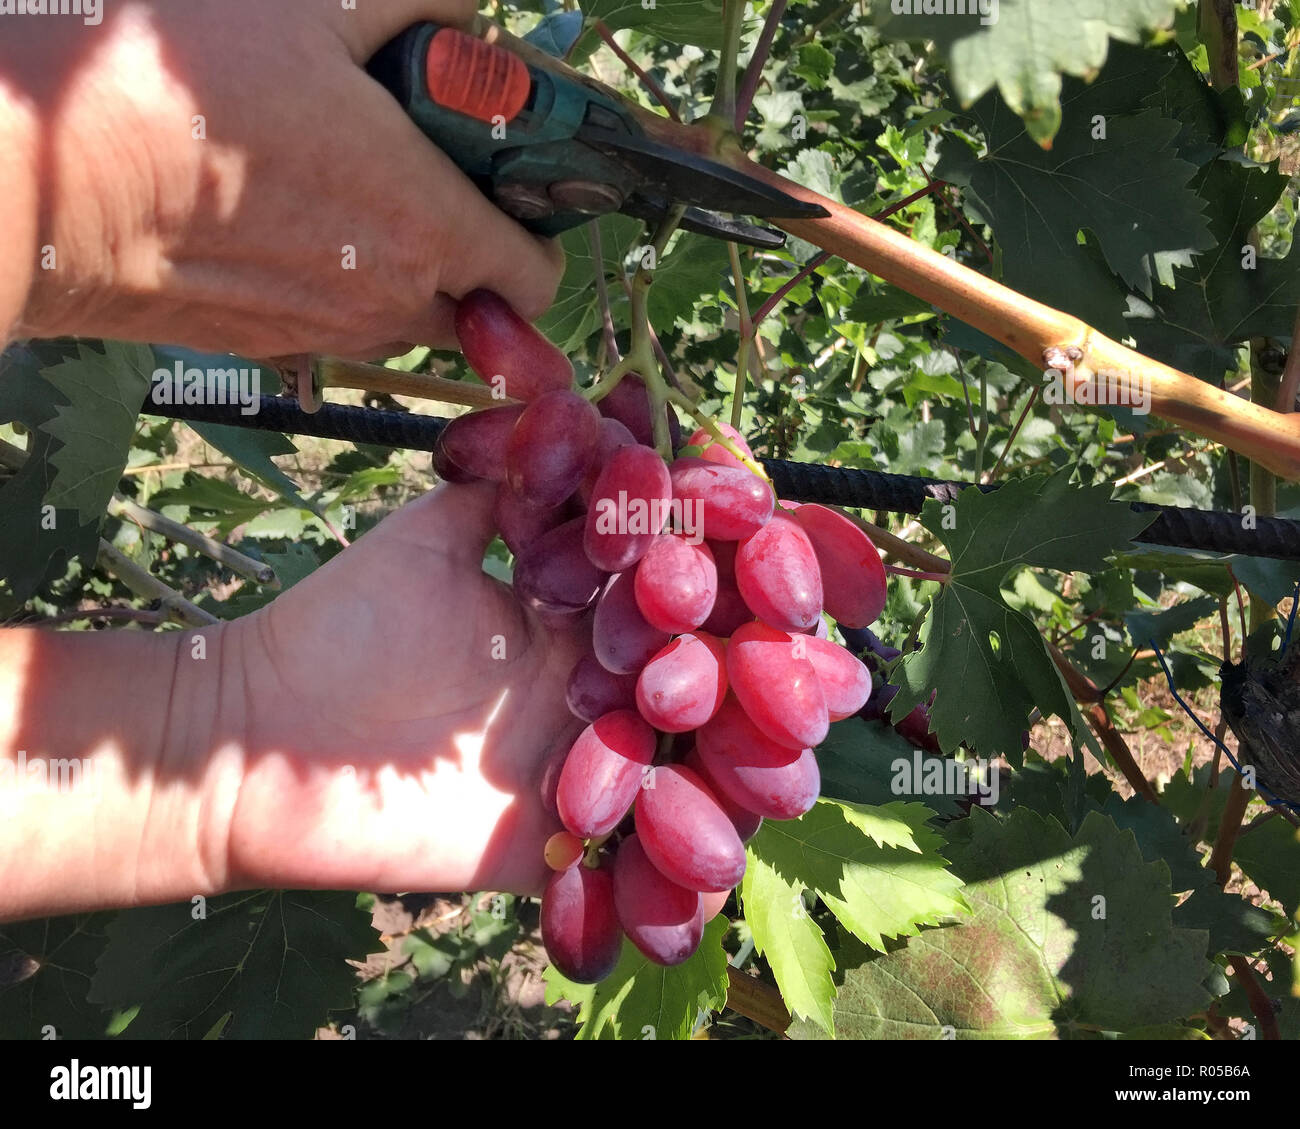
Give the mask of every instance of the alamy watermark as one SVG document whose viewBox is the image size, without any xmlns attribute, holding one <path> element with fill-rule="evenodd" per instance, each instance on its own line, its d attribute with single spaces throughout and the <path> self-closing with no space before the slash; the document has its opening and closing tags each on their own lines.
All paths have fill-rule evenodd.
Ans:
<svg viewBox="0 0 1300 1129">
<path fill-rule="evenodd" d="M 985 26 L 992 26 L 998 22 L 999 14 L 999 0 L 891 0 L 891 10 L 894 15 L 903 16 L 978 16 L 981 24 Z"/>
<path fill-rule="evenodd" d="M 1052 368 L 1044 372 L 1043 402 L 1050 406 L 1123 407 L 1132 410 L 1137 415 L 1148 415 L 1151 410 L 1151 387 L 1149 379 L 1107 370 L 1088 375 Z"/>
<path fill-rule="evenodd" d="M 598 499 L 595 508 L 595 532 L 600 535 L 655 535 L 668 526 L 682 534 L 686 542 L 696 547 L 704 541 L 702 514 L 704 503 L 702 499 L 685 500 L 674 498 L 670 500 L 635 497 L 630 499 L 626 491 L 620 491 L 617 498 L 605 497 Z"/>
<path fill-rule="evenodd" d="M 891 790 L 896 795 L 955 796 L 976 798 L 981 805 L 987 807 L 996 806 L 1000 793 L 1000 776 L 995 764 L 977 758 L 965 761 L 931 756 L 926 758 L 916 749 L 911 758 L 899 757 L 891 762 Z"/>
<path fill-rule="evenodd" d="M 84 23 L 89 26 L 98 26 L 103 20 L 102 0 L 0 0 L 0 16 L 15 15 L 44 16 L 77 16 L 82 18 Z"/>
<path fill-rule="evenodd" d="M 246 416 L 256 414 L 260 406 L 261 384 L 261 370 L 257 368 L 185 368 L 183 362 L 177 361 L 171 369 L 157 368 L 152 375 L 151 401 L 158 405 L 239 405 L 241 414 Z"/>
<path fill-rule="evenodd" d="M 19 750 L 14 760 L 0 759 L 0 794 L 11 791 L 42 794 L 54 793 L 63 794 L 86 791 L 97 794 L 99 790 L 99 780 L 94 757 L 50 758 L 33 757 L 29 759 L 25 750 Z"/>
</svg>

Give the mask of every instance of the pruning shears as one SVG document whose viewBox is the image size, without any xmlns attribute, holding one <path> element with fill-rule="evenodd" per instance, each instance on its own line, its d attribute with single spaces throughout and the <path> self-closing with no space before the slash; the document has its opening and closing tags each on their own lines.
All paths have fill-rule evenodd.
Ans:
<svg viewBox="0 0 1300 1129">
<path fill-rule="evenodd" d="M 599 216 L 618 212 L 655 224 L 677 206 L 685 206 L 681 227 L 701 234 L 764 248 L 782 247 L 786 234 L 735 217 L 811 219 L 829 215 L 825 209 L 696 153 L 689 153 L 651 138 L 614 91 L 532 56 L 527 61 L 515 52 L 459 30 L 427 22 L 409 28 L 377 53 L 367 70 L 395 95 L 413 121 L 503 210 L 533 232 L 554 236 Z"/>
</svg>

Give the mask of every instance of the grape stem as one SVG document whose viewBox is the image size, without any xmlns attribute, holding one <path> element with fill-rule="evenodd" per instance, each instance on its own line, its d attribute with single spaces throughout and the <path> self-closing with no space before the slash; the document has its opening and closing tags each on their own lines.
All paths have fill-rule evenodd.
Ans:
<svg viewBox="0 0 1300 1129">
<path fill-rule="evenodd" d="M 770 480 L 764 468 L 758 462 L 748 455 L 729 437 L 722 432 L 717 424 L 684 395 L 669 389 L 668 402 L 688 413 L 698 426 L 702 428 L 725 450 L 743 463 L 750 472 L 770 484 Z"/>
<path fill-rule="evenodd" d="M 922 581 L 926 581 L 946 584 L 950 581 L 951 575 L 947 573 L 927 572 L 916 571 L 887 564 L 883 566 L 886 572 L 890 574 Z"/>
<path fill-rule="evenodd" d="M 728 249 L 738 311 L 740 338 L 731 408 L 731 426 L 739 431 L 742 423 L 744 398 L 747 382 L 750 350 L 755 332 L 755 326 L 750 316 L 745 280 L 737 244 L 729 241 Z"/>
</svg>

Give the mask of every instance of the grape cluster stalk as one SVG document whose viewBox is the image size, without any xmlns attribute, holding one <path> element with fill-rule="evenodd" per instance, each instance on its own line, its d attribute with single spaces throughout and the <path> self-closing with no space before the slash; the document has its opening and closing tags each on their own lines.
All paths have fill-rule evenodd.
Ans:
<svg viewBox="0 0 1300 1129">
<path fill-rule="evenodd" d="M 589 645 L 567 681 L 567 707 L 588 726 L 542 776 L 542 799 L 563 826 L 544 848 L 552 872 L 543 895 L 540 927 L 550 960 L 569 980 L 593 984 L 617 966 L 625 937 L 649 960 L 668 967 L 688 959 L 746 870 L 746 845 L 765 820 L 795 820 L 818 799 L 821 778 L 814 752 L 832 723 L 863 712 L 872 694 L 872 669 L 830 637 L 827 615 L 844 631 L 866 629 L 884 610 L 887 574 L 867 534 L 833 509 L 778 500 L 741 434 L 725 423 L 702 428 L 681 444 L 680 421 L 666 406 L 675 456 L 669 463 L 655 450 L 652 398 L 634 373 L 594 402 L 574 389 L 573 367 L 563 354 L 494 294 L 478 291 L 461 301 L 456 329 L 470 367 L 520 403 L 481 410 L 454 420 L 439 437 L 433 464 L 445 481 L 496 481 L 495 527 L 515 558 L 513 583 L 516 596 L 551 629 L 582 631 Z"/>
</svg>

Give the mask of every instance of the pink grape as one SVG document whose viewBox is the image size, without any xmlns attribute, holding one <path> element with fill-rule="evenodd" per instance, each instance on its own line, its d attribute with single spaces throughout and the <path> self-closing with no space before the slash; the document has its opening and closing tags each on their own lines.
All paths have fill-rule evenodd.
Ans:
<svg viewBox="0 0 1300 1129">
<path fill-rule="evenodd" d="M 593 490 L 585 528 L 584 542 L 589 559 L 606 572 L 622 572 L 635 566 L 645 555 L 660 533 L 669 512 L 672 488 L 668 470 L 660 456 L 651 448 L 638 445 L 620 448 L 613 453 L 599 477 Z"/>
<path fill-rule="evenodd" d="M 634 586 L 634 573 L 616 574 L 609 580 L 597 604 L 593 626 L 593 647 L 597 658 L 604 668 L 614 674 L 638 674 L 647 662 L 669 642 L 670 635 L 648 623 L 638 607 Z"/>
<path fill-rule="evenodd" d="M 600 429 L 597 441 L 596 452 L 591 465 L 579 488 L 578 498 L 583 506 L 589 505 L 596 482 L 608 461 L 616 451 L 623 447 L 637 445 L 635 438 L 625 425 L 614 419 L 602 417 L 600 421 Z"/>
<path fill-rule="evenodd" d="M 434 448 L 435 470 L 446 480 L 460 483 L 477 480 L 504 482 L 506 475 L 506 452 L 510 438 L 524 410 L 524 405 L 511 405 L 477 411 L 451 420 L 437 437 Z"/>
<path fill-rule="evenodd" d="M 717 572 L 711 553 L 705 544 L 692 545 L 683 534 L 669 533 L 657 538 L 643 557 L 635 573 L 634 588 L 637 605 L 647 622 L 660 630 L 673 634 L 688 632 L 700 626 L 711 614 L 717 593 Z"/>
<path fill-rule="evenodd" d="M 729 638 L 739 627 L 754 621 L 754 615 L 749 609 L 733 580 L 720 579 L 717 596 L 713 610 L 702 626 L 703 630 L 722 638 Z"/>
<path fill-rule="evenodd" d="M 645 767 L 651 764 L 655 754 L 656 738 L 650 727 L 632 711 L 616 711 L 594 722 L 577 738 L 566 759 L 557 788 L 557 804 L 561 820 L 570 832 L 584 839 L 595 838 L 612 832 L 634 803 L 643 780 Z"/>
<path fill-rule="evenodd" d="M 636 703 L 642 717 L 657 730 L 670 733 L 684 733 L 699 728 L 717 712 L 727 692 L 725 645 L 705 633 L 682 634 L 651 659 L 642 671 L 636 684 Z"/>
<path fill-rule="evenodd" d="M 519 497 L 508 484 L 502 483 L 498 489 L 494 507 L 494 524 L 503 541 L 513 554 L 518 556 L 531 544 L 569 519 L 570 515 L 567 505 L 551 507 L 538 507 Z"/>
<path fill-rule="evenodd" d="M 718 464 L 697 458 L 678 458 L 670 468 L 674 497 L 682 502 L 688 513 L 699 520 L 704 536 L 710 540 L 741 541 L 754 535 L 772 519 L 775 501 L 770 485 L 746 470 Z"/>
<path fill-rule="evenodd" d="M 736 578 L 739 589 L 747 604 L 759 619 L 787 631 L 796 632 L 813 628 L 822 612 L 823 593 L 820 567 L 811 543 L 801 527 L 788 516 L 778 512 L 765 527 L 740 544 L 736 558 Z"/>
<path fill-rule="evenodd" d="M 600 429 L 599 414 L 582 396 L 566 389 L 544 393 L 525 408 L 510 437 L 506 452 L 507 481 L 521 498 L 540 506 L 558 506 L 577 490 L 595 458 Z"/>
<path fill-rule="evenodd" d="M 825 610 L 839 623 L 848 628 L 865 628 L 878 619 L 885 607 L 887 593 L 885 568 L 868 535 L 844 516 L 823 506 L 810 504 L 797 507 L 792 516 L 809 538 L 818 561 L 825 592 Z"/>
<path fill-rule="evenodd" d="M 690 447 L 703 449 L 700 458 L 721 465 L 748 470 L 744 463 L 714 439 L 706 429 L 700 428 L 692 434 L 687 443 Z M 743 453 L 752 459 L 753 452 L 740 432 L 729 424 L 720 422 L 716 425 Z"/>
<path fill-rule="evenodd" d="M 829 717 L 832 722 L 843 720 L 856 714 L 867 704 L 872 688 L 871 671 L 849 651 L 828 639 L 804 638 L 801 643 L 816 673 L 825 698 Z"/>
<path fill-rule="evenodd" d="M 700 892 L 714 892 L 732 889 L 743 878 L 746 862 L 744 846 L 724 809 L 696 774 L 681 765 L 657 766 L 637 797 L 635 811 L 636 831 L 647 856 L 659 872 L 676 884 Z"/>
<path fill-rule="evenodd" d="M 537 611 L 563 615 L 576 615 L 590 607 L 600 594 L 606 575 L 590 563 L 583 548 L 583 518 L 577 518 L 549 531 L 527 547 L 517 560 L 514 575 L 514 589 L 523 602 Z"/>
<path fill-rule="evenodd" d="M 504 393 L 513 399 L 530 401 L 551 390 L 570 388 L 573 382 L 573 368 L 568 358 L 536 329 L 521 318 L 505 300 L 493 292 L 479 289 L 467 294 L 458 304 L 454 320 L 457 339 L 471 369 L 489 385 L 499 377 L 504 380 Z"/>
<path fill-rule="evenodd" d="M 569 980 L 579 983 L 595 983 L 607 977 L 619 962 L 622 948 L 622 931 L 615 908 L 614 883 L 610 871 L 578 865 L 553 873 L 544 890 L 540 915 L 542 939 L 551 963 Z"/>
<path fill-rule="evenodd" d="M 589 653 L 581 658 L 572 670 L 566 689 L 566 702 L 572 714 L 589 724 L 614 711 L 636 709 L 636 675 L 614 675 L 603 667 L 594 655 Z"/>
<path fill-rule="evenodd" d="M 729 697 L 718 713 L 697 735 L 697 754 L 719 799 L 723 796 L 742 810 L 778 820 L 797 818 L 812 808 L 820 792 L 819 766 L 811 748 L 794 750 L 780 746 L 762 733 L 734 697 Z"/>
<path fill-rule="evenodd" d="M 649 398 L 644 382 L 639 376 L 630 375 L 623 378 L 617 386 L 599 402 L 598 407 L 602 415 L 617 420 L 625 425 L 640 444 L 651 447 L 655 446 Z M 669 434 L 674 450 L 680 444 L 681 434 L 679 419 L 669 405 L 665 410 L 668 423 Z"/>
<path fill-rule="evenodd" d="M 727 660 L 729 681 L 736 698 L 759 730 L 775 743 L 797 750 L 816 746 L 825 739 L 829 726 L 829 717 L 824 693 L 812 662 L 795 651 L 795 638 L 760 622 L 743 626 L 734 633 L 728 646 Z"/>
<path fill-rule="evenodd" d="M 708 768 L 697 746 L 690 751 L 681 763 L 698 775 L 727 814 L 742 842 L 746 843 L 756 835 L 762 824 L 763 817 L 734 800 L 727 791 L 720 786 Z M 780 750 L 784 755 L 791 756 L 790 750 Z"/>
<path fill-rule="evenodd" d="M 648 858 L 637 835 L 631 835 L 620 843 L 613 867 L 613 898 L 618 919 L 629 940 L 647 958 L 661 966 L 674 966 L 687 960 L 697 949 L 703 934 L 704 920 L 700 894 L 675 884 L 658 871 Z"/>
</svg>

